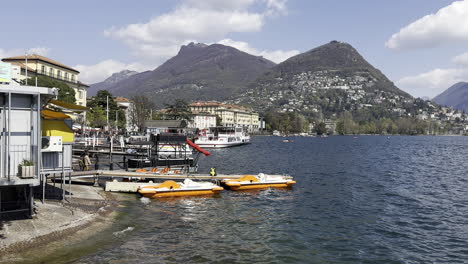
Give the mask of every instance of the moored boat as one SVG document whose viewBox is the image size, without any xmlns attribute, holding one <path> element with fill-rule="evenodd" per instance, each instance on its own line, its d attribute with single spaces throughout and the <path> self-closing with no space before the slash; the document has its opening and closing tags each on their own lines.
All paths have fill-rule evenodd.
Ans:
<svg viewBox="0 0 468 264">
<path fill-rule="evenodd" d="M 212 127 L 207 131 L 203 130 L 199 133 L 198 137 L 195 141 L 195 143 L 202 148 L 223 148 L 241 145 L 248 144 L 250 143 L 250 136 L 240 127 Z"/>
<path fill-rule="evenodd" d="M 272 175 L 268 175 L 261 173 L 257 175 L 245 175 L 238 179 L 231 179 L 221 180 L 221 184 L 232 190 L 240 190 L 259 189 L 263 189 L 272 187 L 275 188 L 283 188 L 292 187 L 296 183 L 290 176 Z"/>
<path fill-rule="evenodd" d="M 189 179 L 185 179 L 183 183 L 178 183 L 174 181 L 170 180 L 164 182 L 160 184 L 153 185 L 147 186 L 141 186 L 138 188 L 138 192 L 145 197 L 151 198 L 162 197 L 188 196 L 203 195 L 212 195 L 221 192 L 223 188 L 214 184 L 210 182 L 196 182 Z"/>
</svg>

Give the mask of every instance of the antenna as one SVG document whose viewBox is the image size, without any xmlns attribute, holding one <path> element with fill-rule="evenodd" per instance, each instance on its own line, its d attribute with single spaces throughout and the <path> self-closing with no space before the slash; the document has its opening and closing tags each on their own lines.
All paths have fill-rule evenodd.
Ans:
<svg viewBox="0 0 468 264">
<path fill-rule="evenodd" d="M 27 87 L 28 84 L 28 49 L 26 49 L 25 52 L 25 77 L 26 75 L 25 83 Z"/>
</svg>

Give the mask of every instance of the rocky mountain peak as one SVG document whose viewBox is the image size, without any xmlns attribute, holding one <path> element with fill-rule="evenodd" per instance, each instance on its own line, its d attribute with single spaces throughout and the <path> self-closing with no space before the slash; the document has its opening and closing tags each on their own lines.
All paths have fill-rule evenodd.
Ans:
<svg viewBox="0 0 468 264">
<path fill-rule="evenodd" d="M 104 81 L 104 83 L 108 83 L 110 84 L 119 82 L 128 78 L 133 75 L 138 74 L 138 71 L 124 70 L 119 72 L 114 73 Z"/>
</svg>

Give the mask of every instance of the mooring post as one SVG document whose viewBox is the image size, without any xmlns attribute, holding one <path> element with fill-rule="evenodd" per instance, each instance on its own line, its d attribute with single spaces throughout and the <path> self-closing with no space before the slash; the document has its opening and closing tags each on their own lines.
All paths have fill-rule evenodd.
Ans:
<svg viewBox="0 0 468 264">
<path fill-rule="evenodd" d="M 113 153 L 113 136 L 111 136 L 110 139 L 110 146 L 109 161 L 110 162 L 109 169 L 112 170 L 113 170 L 112 151 Z"/>
<path fill-rule="evenodd" d="M 97 171 L 94 175 L 94 182 L 93 186 L 95 187 L 99 187 L 99 184 L 98 179 L 99 181 L 98 177 L 98 174 Z"/>
</svg>

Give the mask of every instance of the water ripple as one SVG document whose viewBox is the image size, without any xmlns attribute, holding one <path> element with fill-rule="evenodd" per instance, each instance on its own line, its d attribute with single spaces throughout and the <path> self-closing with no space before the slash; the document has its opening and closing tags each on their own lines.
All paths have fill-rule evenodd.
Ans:
<svg viewBox="0 0 468 264">
<path fill-rule="evenodd" d="M 361 136 L 356 139 L 351 137 L 309 138 L 295 138 L 293 143 L 284 144 L 278 137 L 254 137 L 252 145 L 212 151 L 212 156 L 201 159 L 200 172 L 206 172 L 215 165 L 219 173 L 269 173 L 293 175 L 298 183 L 293 190 L 265 190 L 249 192 L 224 192 L 218 197 L 161 199 L 142 204 L 136 197 L 133 210 L 137 227 L 111 247 L 80 259 L 77 263 L 335 263 L 466 263 L 468 259 L 468 181 L 466 157 L 468 157 L 468 137 L 396 137 Z"/>
</svg>

